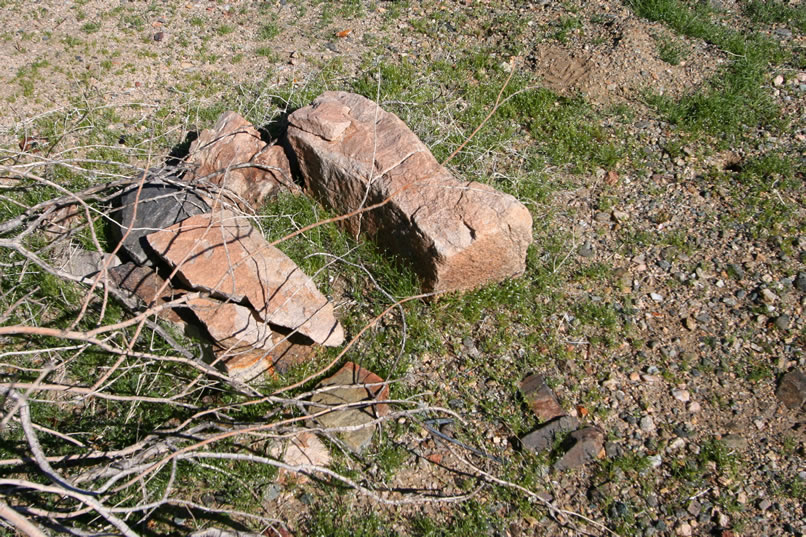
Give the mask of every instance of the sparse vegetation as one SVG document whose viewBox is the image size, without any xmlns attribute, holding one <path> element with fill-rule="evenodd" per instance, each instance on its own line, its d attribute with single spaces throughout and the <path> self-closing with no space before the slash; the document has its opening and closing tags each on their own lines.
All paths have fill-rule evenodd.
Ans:
<svg viewBox="0 0 806 537">
<path fill-rule="evenodd" d="M 165 454 L 232 427 L 282 424 L 260 435 L 224 437 L 196 451 L 244 456 L 235 460 L 176 456 L 136 484 L 100 495 L 105 505 L 121 510 L 160 499 L 168 490 L 181 503 L 120 515 L 139 535 L 186 534 L 214 525 L 269 534 L 277 519 L 301 535 L 547 535 L 561 532 L 556 508 L 578 513 L 620 535 L 673 534 L 680 523 L 696 520 L 702 534 L 723 529 L 773 535 L 771 524 L 805 531 L 797 515 L 806 490 L 799 464 L 804 447 L 788 426 L 789 409 L 775 402 L 776 377 L 789 368 L 803 366 L 803 295 L 793 282 L 806 268 L 804 101 L 803 7 L 779 0 L 740 0 L 735 8 L 678 0 L 607 0 L 607 10 L 578 0 L 529 6 L 516 2 L 465 3 L 292 0 L 254 4 L 136 3 L 111 7 L 92 0 L 65 5 L 0 1 L 4 21 L 13 16 L 48 28 L 48 35 L 5 28 L 0 44 L 7 59 L 0 144 L 0 385 L 91 387 L 120 357 L 121 365 L 93 396 L 35 388 L 27 397 L 43 451 L 50 456 L 119 450 L 187 423 L 206 427 L 165 443 Z M 283 376 L 267 377 L 245 392 L 193 362 L 166 358 L 197 355 L 198 341 L 151 315 L 143 326 L 117 326 L 137 314 L 99 290 L 79 317 L 88 286 L 38 267 L 26 251 L 57 268 L 65 263 L 44 227 L 55 208 L 47 203 L 109 183 L 117 185 L 86 195 L 90 218 L 59 242 L 73 250 L 112 250 L 106 217 L 113 191 L 187 147 L 186 134 L 211 127 L 224 110 L 237 110 L 273 140 L 283 135 L 286 115 L 326 90 L 349 90 L 368 96 L 405 121 L 441 162 L 461 148 L 447 166 L 459 178 L 483 182 L 520 199 L 533 215 L 533 239 L 523 276 L 469 292 L 402 304 L 377 322 L 344 356 L 390 380 L 394 409 L 430 409 L 386 420 L 366 452 L 351 454 L 332 436 L 320 435 L 333 457 L 330 474 L 306 482 L 256 458 L 273 459 L 272 442 L 307 426 L 298 405 L 317 380 L 305 380 L 336 358 L 341 349 L 324 349 Z M 346 332 L 352 337 L 390 305 L 421 290 L 411 265 L 327 223 L 279 245 L 334 302 Z M 517 440 L 541 424 L 519 395 L 519 381 L 534 371 L 546 376 L 566 412 L 605 430 L 605 457 L 577 471 L 555 474 L 548 469 L 571 439 L 559 436 L 553 453 L 533 454 Z M 335 215 L 307 196 L 283 194 L 252 215 L 269 241 Z M 0 466 L 0 493 L 10 505 L 65 511 L 81 508 L 74 499 L 11 487 L 8 479 L 52 483 L 23 461 Z M 0 459 L 15 459 L 31 453 L 17 411 L 0 429 Z M 472 494 L 463 502 L 390 506 L 356 490 L 357 485 L 388 498 L 424 499 L 433 494 Z M 79 531 L 107 531 L 112 527 L 93 514 L 68 519 Z M 115 351 L 65 338 L 65 330 L 90 333 L 98 332 Z M 618 68 L 640 62 L 640 82 L 625 80 Z M 592 533 L 604 531 L 569 513 L 558 517 Z M 86 468 L 54 462 L 54 469 L 73 480 Z M 19 337 L 1 331 L 16 325 L 48 329 Z M 4 387 L 1 421 L 13 403 Z M 768 497 L 777 504 L 762 513 L 760 503 Z M 486 119 L 500 92 L 500 107 Z"/>
</svg>

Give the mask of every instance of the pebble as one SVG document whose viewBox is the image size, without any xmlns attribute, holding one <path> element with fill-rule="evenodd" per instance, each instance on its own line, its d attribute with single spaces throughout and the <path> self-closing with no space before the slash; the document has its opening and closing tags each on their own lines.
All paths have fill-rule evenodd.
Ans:
<svg viewBox="0 0 806 537">
<path fill-rule="evenodd" d="M 765 288 L 761 290 L 761 297 L 764 302 L 768 303 L 772 303 L 778 300 L 778 298 L 769 288 Z"/>
<path fill-rule="evenodd" d="M 802 292 L 806 293 L 806 272 L 800 272 L 795 280 L 794 284 L 797 289 Z"/>
<path fill-rule="evenodd" d="M 671 392 L 674 398 L 681 402 L 686 403 L 690 401 L 690 394 L 687 390 L 681 389 L 676 389 Z"/>
<path fill-rule="evenodd" d="M 582 257 L 586 258 L 590 258 L 594 256 L 594 250 L 593 246 L 589 241 L 580 246 L 578 250 L 578 254 Z"/>
<path fill-rule="evenodd" d="M 777 328 L 784 331 L 789 329 L 791 320 L 789 315 L 783 314 L 776 318 L 775 323 L 774 323 Z"/>
<path fill-rule="evenodd" d="M 153 40 L 156 42 L 162 42 L 165 36 L 164 32 L 160 31 L 161 32 L 156 32 L 153 36 Z"/>
<path fill-rule="evenodd" d="M 684 537 L 690 537 L 692 534 L 692 528 L 690 524 L 686 523 L 682 523 L 676 527 L 675 532 L 677 536 Z"/>
<path fill-rule="evenodd" d="M 641 418 L 640 423 L 640 429 L 645 432 L 649 433 L 655 431 L 655 425 L 652 417 L 647 415 Z"/>
<path fill-rule="evenodd" d="M 773 83 L 775 86 L 779 86 L 783 85 L 784 81 L 784 77 L 783 76 L 779 74 L 773 79 Z"/>
<path fill-rule="evenodd" d="M 664 299 L 662 295 L 652 292 L 654 293 L 650 293 L 650 297 L 653 301 L 661 303 Z"/>
<path fill-rule="evenodd" d="M 682 449 L 685 445 L 685 440 L 682 438 L 676 438 L 675 440 L 670 443 L 668 449 L 672 451 L 678 450 Z"/>
<path fill-rule="evenodd" d="M 647 459 L 650 464 L 652 468 L 658 468 L 662 463 L 662 456 L 658 454 L 655 455 L 651 456 L 650 455 Z"/>
<path fill-rule="evenodd" d="M 690 403 L 689 404 L 687 408 L 689 413 L 695 413 L 700 412 L 701 408 L 701 405 L 695 401 Z"/>
</svg>

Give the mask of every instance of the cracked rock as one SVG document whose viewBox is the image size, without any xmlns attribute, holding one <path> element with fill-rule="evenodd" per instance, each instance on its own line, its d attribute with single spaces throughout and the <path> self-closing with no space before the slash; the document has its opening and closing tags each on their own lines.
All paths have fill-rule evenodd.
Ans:
<svg viewBox="0 0 806 537">
<path fill-rule="evenodd" d="M 191 145 L 187 162 L 192 168 L 191 173 L 184 179 L 191 182 L 202 180 L 223 188 L 235 195 L 241 206 L 250 209 L 256 209 L 267 199 L 275 195 L 285 186 L 292 185 L 289 162 L 281 146 L 268 146 L 261 138 L 260 134 L 254 126 L 234 111 L 222 113 L 213 129 L 205 129 Z M 245 164 L 249 166 L 232 169 L 232 167 Z"/>
<path fill-rule="evenodd" d="M 228 211 L 221 211 L 211 214 L 197 215 L 147 237 L 148 243 L 172 268 L 178 267 L 178 274 L 191 289 L 205 291 L 227 300 L 249 306 L 262 321 L 293 330 L 323 345 L 338 346 L 344 341 L 343 328 L 335 318 L 332 304 L 320 293 L 311 279 L 289 258 L 278 249 L 270 245 L 250 224 L 248 220 Z"/>
<path fill-rule="evenodd" d="M 411 260 L 426 289 L 436 291 L 465 290 L 520 274 L 525 270 L 525 254 L 531 240 L 532 219 L 528 210 L 513 197 L 480 183 L 459 181 L 444 167 L 439 164 L 428 149 L 398 117 L 381 109 L 373 102 L 361 96 L 345 92 L 326 92 L 309 105 L 289 115 L 288 142 L 296 155 L 306 188 L 342 215 L 390 199 L 382 206 L 346 220 L 347 229 L 354 235 L 364 232 L 395 253 Z"/>
</svg>

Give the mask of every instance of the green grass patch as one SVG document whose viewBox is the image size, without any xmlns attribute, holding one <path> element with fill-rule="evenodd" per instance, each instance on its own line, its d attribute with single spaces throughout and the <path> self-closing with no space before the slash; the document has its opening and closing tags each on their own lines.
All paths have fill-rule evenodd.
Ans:
<svg viewBox="0 0 806 537">
<path fill-rule="evenodd" d="M 780 126 L 778 108 L 765 87 L 769 63 L 775 65 L 786 61 L 788 54 L 781 46 L 768 38 L 757 33 L 746 34 L 712 21 L 710 11 L 703 3 L 694 8 L 678 0 L 628 0 L 628 4 L 639 16 L 664 23 L 676 32 L 708 42 L 726 51 L 733 57 L 733 61 L 702 90 L 685 96 L 679 100 L 657 95 L 650 96 L 648 101 L 672 122 L 691 130 L 702 131 L 725 137 L 734 137 L 757 126 Z"/>
</svg>

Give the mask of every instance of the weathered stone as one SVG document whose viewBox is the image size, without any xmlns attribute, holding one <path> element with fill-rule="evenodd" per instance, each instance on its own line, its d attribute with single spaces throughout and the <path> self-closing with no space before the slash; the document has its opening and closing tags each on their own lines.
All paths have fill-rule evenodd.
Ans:
<svg viewBox="0 0 806 537">
<path fill-rule="evenodd" d="M 311 279 L 289 258 L 278 249 L 272 246 L 252 227 L 247 219 L 225 210 L 211 214 L 197 215 L 161 231 L 148 235 L 147 240 L 154 251 L 173 267 L 178 267 L 178 274 L 193 290 L 203 290 L 237 303 L 248 302 L 261 320 L 294 330 L 318 343 L 330 346 L 340 345 L 344 339 L 343 329 L 334 316 L 332 304 L 320 293 Z"/>
<path fill-rule="evenodd" d="M 604 440 L 604 434 L 602 430 L 597 427 L 586 427 L 577 431 L 573 432 L 570 436 L 574 443 L 568 451 L 555 463 L 553 468 L 558 471 L 579 467 L 598 458 L 603 458 L 605 454 L 603 446 Z"/>
<path fill-rule="evenodd" d="M 795 369 L 785 374 L 781 379 L 780 384 L 776 392 L 777 397 L 790 409 L 800 409 L 806 401 L 806 376 L 799 369 Z"/>
<path fill-rule="evenodd" d="M 292 185 L 289 163 L 282 146 L 267 146 L 254 126 L 234 111 L 222 113 L 213 129 L 205 129 L 191 145 L 187 159 L 192 171 L 185 177 L 188 182 L 202 180 L 229 190 L 242 205 L 253 209 L 258 207 L 268 198 L 276 194 L 283 185 Z M 252 165 L 235 169 L 230 168 L 244 164 Z"/>
<path fill-rule="evenodd" d="M 117 224 L 111 226 L 111 234 L 116 243 L 123 240 L 123 249 L 133 261 L 141 265 L 153 265 L 145 241 L 145 236 L 156 231 L 172 225 L 194 215 L 209 212 L 210 208 L 198 195 L 186 189 L 160 182 L 148 182 L 143 185 L 138 197 L 138 186 L 136 185 L 126 190 L 116 201 L 117 206 L 112 215 Z M 125 234 L 130 227 L 129 235 Z"/>
<path fill-rule="evenodd" d="M 120 259 L 112 254 L 89 250 L 69 248 L 62 252 L 62 259 L 58 266 L 59 269 L 67 273 L 80 278 L 87 278 L 94 277 L 103 267 L 104 263 L 107 263 L 107 269 L 121 265 Z"/>
<path fill-rule="evenodd" d="M 543 422 L 551 420 L 559 416 L 566 415 L 563 409 L 560 405 L 555 394 L 551 388 L 547 386 L 544 379 L 541 375 L 533 374 L 524 379 L 520 385 L 520 389 L 525 399 L 537 417 Z"/>
<path fill-rule="evenodd" d="M 296 467 L 301 466 L 313 466 L 324 467 L 330 465 L 331 457 L 327 448 L 321 440 L 311 432 L 303 431 L 287 441 L 274 444 L 270 450 L 272 456 L 283 461 L 287 465 Z M 304 473 L 293 473 L 293 477 L 297 483 L 305 483 L 309 479 Z M 291 476 L 287 475 L 285 469 L 280 470 L 280 482 Z"/>
<path fill-rule="evenodd" d="M 401 120 L 364 97 L 346 92 L 327 92 L 289 117 L 288 142 L 295 153 L 307 188 L 339 213 L 343 214 L 390 199 L 385 205 L 346 220 L 345 224 L 351 233 L 365 232 L 394 252 L 413 261 L 425 288 L 436 291 L 461 290 L 520 274 L 524 271 L 526 250 L 531 241 L 531 216 L 528 210 L 513 197 L 480 183 L 459 181 L 433 157 L 428 149 Z"/>
<path fill-rule="evenodd" d="M 271 329 L 266 322 L 258 320 L 251 309 L 241 305 L 230 302 L 223 302 L 213 299 L 200 297 L 188 301 L 187 305 L 198 319 L 202 322 L 216 345 L 226 350 L 231 351 L 245 348 L 256 349 L 270 349 L 274 346 Z"/>
<path fill-rule="evenodd" d="M 521 444 L 525 448 L 538 453 L 544 451 L 552 449 L 555 443 L 561 435 L 574 431 L 579 426 L 579 422 L 577 418 L 572 416 L 564 415 L 549 422 L 521 438 Z"/>
<path fill-rule="evenodd" d="M 141 301 L 148 307 L 158 306 L 174 299 L 177 293 L 175 289 L 150 268 L 141 266 L 132 262 L 128 262 L 109 269 L 108 274 L 111 281 L 127 295 Z M 157 312 L 160 317 L 180 325 L 184 322 L 177 313 L 170 307 Z"/>
<path fill-rule="evenodd" d="M 315 418 L 322 426 L 331 428 L 353 426 L 366 424 L 379 417 L 388 414 L 389 409 L 387 404 L 369 404 L 373 401 L 380 401 L 388 399 L 389 389 L 388 385 L 372 386 L 359 386 L 363 384 L 375 384 L 385 382 L 379 376 L 351 362 L 347 362 L 337 373 L 321 382 L 317 387 L 340 386 L 327 391 L 318 392 L 311 398 L 311 402 L 321 405 L 335 406 L 366 401 L 368 405 L 329 412 Z M 376 426 L 367 426 L 356 430 L 342 432 L 341 436 L 346 445 L 357 452 L 368 446 Z M 312 415 L 325 410 L 320 406 L 311 406 L 309 411 Z"/>
</svg>

